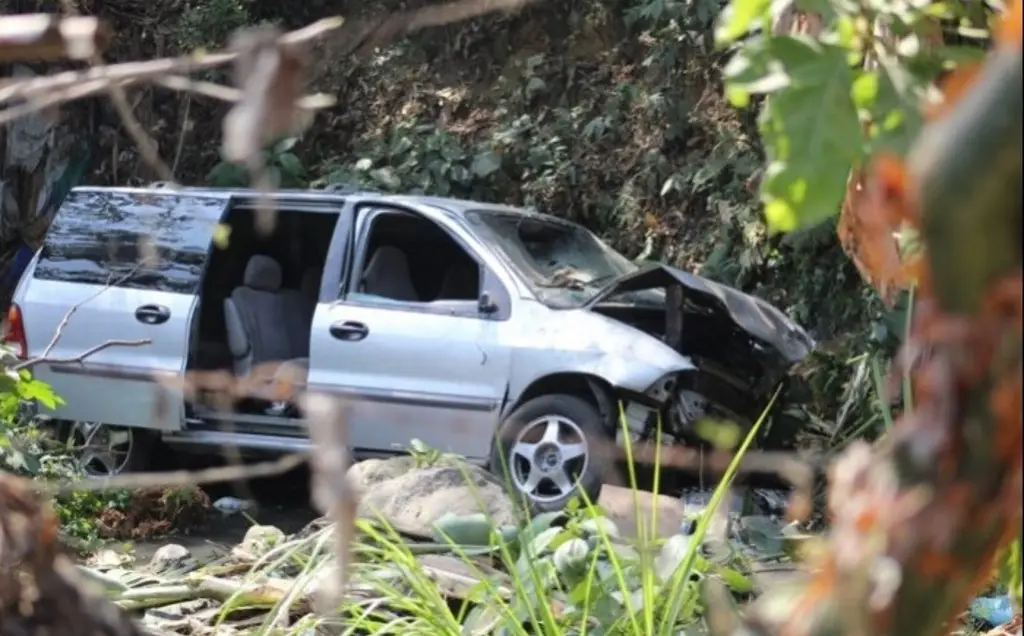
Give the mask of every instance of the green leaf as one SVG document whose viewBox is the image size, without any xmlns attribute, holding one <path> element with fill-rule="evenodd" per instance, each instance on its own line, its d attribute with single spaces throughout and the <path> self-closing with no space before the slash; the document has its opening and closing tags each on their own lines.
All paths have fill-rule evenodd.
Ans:
<svg viewBox="0 0 1024 636">
<path fill-rule="evenodd" d="M 737 40 L 755 28 L 770 24 L 770 16 L 771 0 L 732 0 L 722 12 L 715 34 L 716 41 L 720 46 L 729 44 Z"/>
<path fill-rule="evenodd" d="M 429 452 L 430 448 L 428 445 L 418 438 L 415 438 L 410 441 L 410 448 L 413 452 L 418 453 L 422 453 Z"/>
<path fill-rule="evenodd" d="M 1003 556 L 1000 572 L 1000 580 L 1006 587 L 1016 613 L 1021 612 L 1022 604 L 1022 595 L 1024 595 L 1024 562 L 1022 562 L 1022 538 L 1018 537 L 1015 541 L 1008 546 Z"/>
<path fill-rule="evenodd" d="M 586 564 L 588 556 L 590 552 L 590 546 L 585 540 L 577 538 L 570 538 L 555 549 L 553 556 L 553 562 L 557 569 L 563 574 L 571 572 L 581 568 Z"/>
<path fill-rule="evenodd" d="M 274 154 L 280 154 L 288 152 L 296 145 L 298 138 L 294 137 L 289 137 L 283 139 L 275 145 L 273 150 Z"/>
<path fill-rule="evenodd" d="M 750 92 L 743 88 L 732 85 L 726 85 L 726 97 L 730 104 L 736 108 L 740 109 L 747 108 L 750 103 Z"/>
<path fill-rule="evenodd" d="M 783 36 L 772 39 L 771 50 L 790 79 L 789 85 L 773 94 L 762 113 L 760 122 L 768 163 L 760 194 L 765 204 L 765 217 L 772 232 L 784 232 L 814 225 L 836 214 L 846 191 L 847 180 L 853 163 L 861 158 L 864 145 L 862 130 L 852 98 L 853 75 L 847 63 L 844 48 L 819 43 L 808 38 Z"/>
<path fill-rule="evenodd" d="M 398 190 L 401 186 L 401 180 L 390 167 L 383 167 L 369 171 L 370 177 L 377 182 L 392 190 Z"/>
<path fill-rule="evenodd" d="M 491 175 L 499 170 L 501 166 L 501 157 L 496 153 L 492 151 L 485 151 L 476 155 L 473 160 L 470 169 L 472 173 L 478 177 L 483 178 Z"/>
<path fill-rule="evenodd" d="M 677 534 L 668 539 L 655 561 L 655 569 L 658 576 L 662 581 L 668 581 L 687 557 L 688 552 L 696 550 L 697 546 L 690 536 Z"/>
<path fill-rule="evenodd" d="M 282 172 L 286 178 L 298 178 L 302 176 L 304 171 L 301 161 L 296 155 L 290 152 L 285 152 L 277 155 L 277 160 Z"/>
<path fill-rule="evenodd" d="M 851 96 L 856 107 L 864 109 L 871 109 L 877 101 L 879 93 L 880 78 L 876 72 L 862 72 L 854 79 L 851 89 Z"/>
<path fill-rule="evenodd" d="M 789 85 L 791 79 L 773 59 L 768 47 L 769 38 L 761 37 L 747 43 L 730 59 L 723 71 L 723 75 L 726 81 L 726 96 L 736 107 L 744 107 L 749 100 L 750 94 L 771 94 Z"/>
<path fill-rule="evenodd" d="M 248 173 L 242 166 L 225 162 L 220 162 L 212 168 L 206 177 L 206 181 L 211 185 L 215 187 L 243 187 L 247 185 L 249 180 Z"/>
<path fill-rule="evenodd" d="M 556 540 L 565 530 L 560 527 L 550 527 L 531 538 L 529 545 L 529 554 L 535 555 L 540 555 L 550 548 Z"/>
<path fill-rule="evenodd" d="M 551 527 L 555 522 L 560 520 L 565 516 L 563 512 L 559 511 L 550 511 L 538 514 L 531 519 L 525 532 L 533 536 L 535 536 Z"/>
<path fill-rule="evenodd" d="M 449 512 L 433 523 L 432 533 L 435 539 L 440 542 L 450 542 L 457 545 L 474 546 L 489 546 L 492 528 L 491 522 L 485 514 L 477 513 L 466 515 L 456 515 Z"/>
<path fill-rule="evenodd" d="M 588 536 L 616 538 L 620 537 L 617 525 L 610 519 L 606 517 L 591 517 L 580 522 L 580 529 Z"/>
</svg>

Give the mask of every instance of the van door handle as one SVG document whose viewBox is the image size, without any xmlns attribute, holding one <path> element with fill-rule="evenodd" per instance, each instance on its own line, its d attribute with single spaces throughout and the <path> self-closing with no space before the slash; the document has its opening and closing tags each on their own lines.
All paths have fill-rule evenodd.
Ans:
<svg viewBox="0 0 1024 636">
<path fill-rule="evenodd" d="M 360 322 L 350 321 L 340 321 L 332 324 L 329 328 L 329 333 L 335 338 L 339 340 L 352 342 L 362 340 L 368 335 L 369 331 L 366 325 Z"/>
<path fill-rule="evenodd" d="M 154 304 L 147 304 L 138 307 L 135 312 L 135 316 L 138 321 L 145 324 L 156 325 L 166 322 L 171 316 L 171 310 L 165 306 Z"/>
</svg>

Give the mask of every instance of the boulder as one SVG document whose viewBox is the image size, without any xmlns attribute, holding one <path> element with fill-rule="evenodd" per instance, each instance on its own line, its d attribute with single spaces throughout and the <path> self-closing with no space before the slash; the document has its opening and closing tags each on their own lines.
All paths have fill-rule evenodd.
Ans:
<svg viewBox="0 0 1024 636">
<path fill-rule="evenodd" d="M 642 491 L 634 491 L 630 489 L 606 484 L 602 489 L 597 505 L 604 511 L 608 518 L 617 525 L 623 536 L 637 538 L 638 534 L 637 507 L 644 527 L 645 538 L 652 538 L 651 523 L 657 508 L 657 525 L 652 536 L 668 537 L 678 533 L 687 515 L 686 505 L 678 498 Z"/>
<path fill-rule="evenodd" d="M 275 547 L 285 541 L 286 537 L 283 531 L 273 525 L 254 525 L 247 530 L 242 542 L 234 547 L 231 552 L 232 559 L 243 562 L 255 561 L 263 557 Z"/>
<path fill-rule="evenodd" d="M 368 492 L 374 485 L 403 475 L 416 468 L 414 458 L 410 456 L 399 456 L 386 459 L 366 459 L 351 466 L 346 474 L 351 486 L 359 493 Z"/>
<path fill-rule="evenodd" d="M 382 517 L 398 531 L 416 535 L 430 536 L 433 523 L 446 514 L 465 515 L 481 512 L 488 515 L 496 525 L 516 523 L 516 508 L 499 481 L 484 469 L 467 464 L 417 467 L 411 457 L 396 457 L 382 460 L 366 460 L 351 467 L 348 474 L 350 483 L 360 496 L 358 515 L 372 519 Z"/>
<path fill-rule="evenodd" d="M 153 555 L 148 566 L 149 571 L 153 573 L 160 573 L 175 570 L 189 569 L 194 568 L 196 564 L 189 549 L 179 544 L 168 544 L 159 548 Z"/>
</svg>

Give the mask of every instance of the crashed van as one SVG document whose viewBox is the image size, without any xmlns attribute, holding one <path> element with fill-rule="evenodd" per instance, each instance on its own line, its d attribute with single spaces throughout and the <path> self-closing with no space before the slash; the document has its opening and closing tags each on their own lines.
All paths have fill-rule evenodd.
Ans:
<svg viewBox="0 0 1024 636">
<path fill-rule="evenodd" d="M 259 195 L 248 190 L 79 187 L 68 196 L 16 290 L 4 338 L 17 357 L 43 357 L 34 374 L 52 385 L 64 404 L 39 410 L 82 447 L 82 463 L 91 474 L 108 475 L 144 468 L 160 443 L 213 454 L 223 448 L 280 453 L 309 449 L 300 396 L 313 392 L 339 397 L 352 453 L 360 457 L 409 452 L 412 439 L 488 466 L 540 510 L 562 507 L 577 487 L 596 499 L 611 446 L 621 442 L 624 430 L 635 440 L 652 440 L 657 425 L 664 441 L 692 441 L 695 423 L 708 415 L 750 425 L 780 383 L 814 345 L 807 333 L 770 303 L 663 264 L 640 267 L 579 225 L 524 209 L 452 199 L 339 190 L 281 191 L 272 194 L 273 223 L 266 223 Z"/>
</svg>

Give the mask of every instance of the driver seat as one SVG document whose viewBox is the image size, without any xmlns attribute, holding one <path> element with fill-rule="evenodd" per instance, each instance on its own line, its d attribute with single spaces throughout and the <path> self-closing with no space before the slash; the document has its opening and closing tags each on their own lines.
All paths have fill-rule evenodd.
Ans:
<svg viewBox="0 0 1024 636">
<path fill-rule="evenodd" d="M 385 245 L 376 248 L 363 273 L 361 289 L 362 293 L 400 301 L 418 302 L 420 298 L 412 283 L 407 256 L 401 249 L 393 246 Z"/>
</svg>

